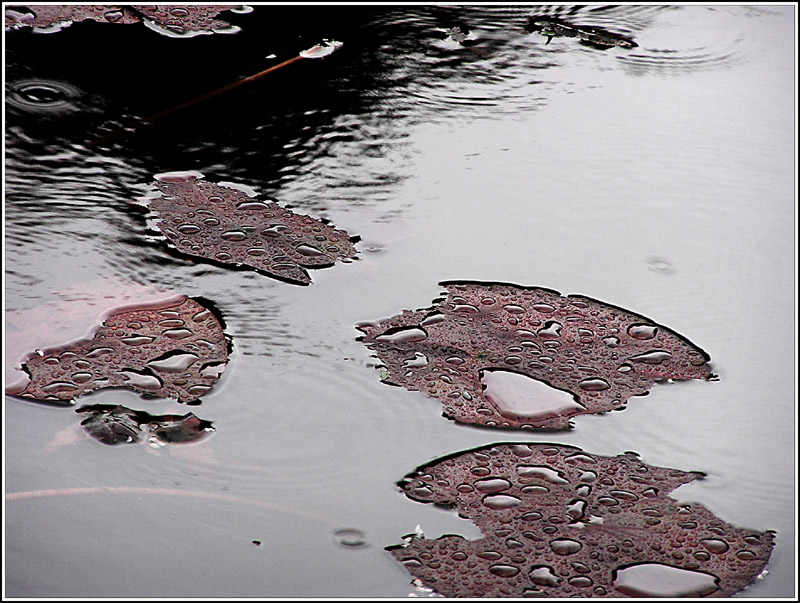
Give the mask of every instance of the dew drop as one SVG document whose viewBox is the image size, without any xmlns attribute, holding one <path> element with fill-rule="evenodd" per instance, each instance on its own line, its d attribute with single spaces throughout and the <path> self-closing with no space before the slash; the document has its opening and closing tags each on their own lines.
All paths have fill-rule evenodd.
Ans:
<svg viewBox="0 0 800 603">
<path fill-rule="evenodd" d="M 427 338 L 427 333 L 422 329 L 418 327 L 403 327 L 398 329 L 390 329 L 383 334 L 375 338 L 376 341 L 390 343 L 405 343 L 416 342 L 424 340 Z"/>
<path fill-rule="evenodd" d="M 664 598 L 685 597 L 699 597 L 708 595 L 718 590 L 718 578 L 708 573 L 683 569 L 658 563 L 642 563 L 615 570 L 613 583 L 616 590 L 626 595 L 636 597 L 660 597 Z"/>
<path fill-rule="evenodd" d="M 545 323 L 543 328 L 538 331 L 539 338 L 549 339 L 556 338 L 560 336 L 560 332 L 562 328 L 561 324 L 555 321 L 549 321 Z"/>
<path fill-rule="evenodd" d="M 310 245 L 305 244 L 301 244 L 295 248 L 297 252 L 304 256 L 311 257 L 315 257 L 324 256 L 326 253 Z"/>
<path fill-rule="evenodd" d="M 551 467 L 540 465 L 517 465 L 517 472 L 521 477 L 530 478 L 536 478 L 543 479 L 551 483 L 563 485 L 570 482 L 562 476 L 564 475 Z"/>
<path fill-rule="evenodd" d="M 603 379 L 599 378 L 588 378 L 590 379 L 585 379 L 579 382 L 579 387 L 586 391 L 594 392 L 606 390 L 610 388 L 609 383 Z"/>
<path fill-rule="evenodd" d="M 136 347 L 152 343 L 155 339 L 154 337 L 146 336 L 139 336 L 135 335 L 121 339 L 122 343 L 132 347 Z"/>
<path fill-rule="evenodd" d="M 129 370 L 123 370 L 119 373 L 126 378 L 126 384 L 136 388 L 148 391 L 157 391 L 163 387 L 163 383 L 159 378 L 154 375 L 140 373 Z"/>
<path fill-rule="evenodd" d="M 92 373 L 88 372 L 77 372 L 71 375 L 72 380 L 76 383 L 84 383 L 92 379 Z"/>
<path fill-rule="evenodd" d="M 478 480 L 474 484 L 475 488 L 482 493 L 494 493 L 503 491 L 511 487 L 511 483 L 507 479 L 490 477 Z"/>
<path fill-rule="evenodd" d="M 710 552 L 717 554 L 721 554 L 726 552 L 729 548 L 729 545 L 724 540 L 716 539 L 704 539 L 699 542 Z"/>
<path fill-rule="evenodd" d="M 513 508 L 519 506 L 522 501 L 518 498 L 514 496 L 501 494 L 495 494 L 484 497 L 483 504 L 489 508 L 495 510 L 504 510 Z"/>
<path fill-rule="evenodd" d="M 578 552 L 582 547 L 581 542 L 566 538 L 558 538 L 550 541 L 550 546 L 554 553 L 558 555 L 569 555 Z"/>
<path fill-rule="evenodd" d="M 654 338 L 658 331 L 658 327 L 654 325 L 649 325 L 638 323 L 636 323 L 629 326 L 627 330 L 628 334 L 632 337 L 639 340 L 646 340 Z"/>
<path fill-rule="evenodd" d="M 155 369 L 160 372 L 175 373 L 184 371 L 199 358 L 197 355 L 189 353 L 178 353 L 176 354 L 171 354 L 165 357 L 160 358 L 147 363 L 147 366 Z"/>
<path fill-rule="evenodd" d="M 517 575 L 521 570 L 517 567 L 512 565 L 502 564 L 496 564 L 489 567 L 489 572 L 495 575 L 500 577 L 509 578 Z"/>
<path fill-rule="evenodd" d="M 183 224 L 179 226 L 178 225 L 177 230 L 181 233 L 186 235 L 195 234 L 201 231 L 201 228 L 196 225 L 192 224 Z"/>
<path fill-rule="evenodd" d="M 659 364 L 673 356 L 670 352 L 663 350 L 652 350 L 630 358 L 631 360 L 648 364 Z"/>
<path fill-rule="evenodd" d="M 169 329 L 162 332 L 162 335 L 174 340 L 184 339 L 184 338 L 192 336 L 194 334 L 191 330 L 184 328 L 176 328 L 174 329 Z"/>
<path fill-rule="evenodd" d="M 561 580 L 561 579 L 553 573 L 552 568 L 545 566 L 534 566 L 529 573 L 529 577 L 533 583 L 542 586 L 557 586 Z"/>
<path fill-rule="evenodd" d="M 74 383 L 56 381 L 42 387 L 42 391 L 46 392 L 48 394 L 54 394 L 75 392 L 78 388 Z"/>
<path fill-rule="evenodd" d="M 506 418 L 536 420 L 555 416 L 559 416 L 585 408 L 576 402 L 574 396 L 569 392 L 557 389 L 544 382 L 520 373 L 499 369 L 485 369 L 481 375 L 481 381 L 485 387 L 484 395 L 498 410 Z"/>
<path fill-rule="evenodd" d="M 220 235 L 222 239 L 235 242 L 240 241 L 247 239 L 247 236 L 245 232 L 241 230 L 233 229 L 235 230 L 229 230 L 225 232 Z"/>
</svg>

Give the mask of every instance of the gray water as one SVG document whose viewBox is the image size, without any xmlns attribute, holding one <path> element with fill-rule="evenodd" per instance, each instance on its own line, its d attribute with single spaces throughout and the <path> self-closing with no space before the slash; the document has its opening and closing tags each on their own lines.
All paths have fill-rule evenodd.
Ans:
<svg viewBox="0 0 800 603">
<path fill-rule="evenodd" d="M 11 120 L 6 127 L 5 242 L 5 382 L 18 382 L 23 354 L 87 336 L 108 309 L 181 294 L 209 298 L 222 310 L 234 347 L 227 370 L 194 413 L 213 422 L 217 431 L 199 443 L 154 449 L 145 445 L 109 446 L 82 437 L 74 409 L 40 405 L 6 396 L 4 407 L 5 511 L 5 595 L 13 597 L 400 597 L 418 593 L 408 573 L 384 550 L 420 525 L 429 539 L 448 532 L 478 538 L 478 529 L 455 514 L 406 499 L 394 483 L 418 466 L 443 455 L 499 441 L 556 442 L 606 456 L 634 450 L 647 464 L 707 472 L 708 478 L 680 487 L 672 497 L 702 504 L 727 523 L 777 533 L 768 573 L 738 596 L 793 597 L 795 587 L 795 185 L 794 6 L 626 7 L 594 17 L 593 24 L 632 34 L 640 48 L 600 50 L 520 31 L 533 7 L 397 9 L 375 17 L 364 35 L 402 29 L 410 34 L 377 46 L 371 60 L 381 66 L 368 103 L 330 115 L 273 150 L 266 139 L 277 116 L 265 114 L 239 148 L 210 138 L 184 150 L 188 165 L 161 165 L 155 160 L 66 140 L 41 141 Z M 444 420 L 437 400 L 383 384 L 354 324 L 430 305 L 443 279 L 509 282 L 586 295 L 650 317 L 689 338 L 708 352 L 720 381 L 659 384 L 621 412 L 575 418 L 573 431 L 539 434 L 479 429 Z M 197 168 L 212 180 L 239 182 L 362 237 L 359 262 L 312 271 L 313 285 L 301 288 L 245 271 L 232 271 L 164 253 L 130 205 L 156 172 Z M 143 400 L 128 390 L 108 390 L 80 399 L 77 404 L 120 404 L 158 414 L 189 412 L 171 401 Z M 441 10 L 471 25 L 480 54 L 434 35 Z M 365 544 L 348 547 L 335 532 L 357 529 Z M 309 121 L 329 111 L 323 96 L 305 109 Z"/>
</svg>

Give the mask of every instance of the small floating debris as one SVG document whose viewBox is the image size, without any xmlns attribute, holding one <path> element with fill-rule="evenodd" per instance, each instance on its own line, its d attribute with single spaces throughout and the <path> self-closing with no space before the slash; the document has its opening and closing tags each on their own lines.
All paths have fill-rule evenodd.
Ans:
<svg viewBox="0 0 800 603">
<path fill-rule="evenodd" d="M 23 361 L 22 368 L 29 376 L 29 382 L 5 393 L 39 400 L 69 402 L 78 397 L 106 387 L 126 387 L 149 397 L 170 398 L 183 403 L 195 403 L 213 387 L 228 360 L 228 342 L 220 321 L 211 310 L 199 301 L 183 296 L 161 303 L 123 308 L 109 314 L 91 338 L 30 354 Z"/>
<path fill-rule="evenodd" d="M 569 429 L 569 417 L 623 408 L 630 397 L 645 394 L 656 381 L 675 379 L 710 379 L 707 353 L 666 327 L 631 312 L 581 295 L 564 296 L 554 290 L 508 284 L 453 281 L 441 283 L 447 290 L 427 309 L 408 311 L 382 321 L 357 325 L 365 335 L 359 339 L 380 358 L 384 382 L 422 392 L 443 402 L 445 416 L 456 421 L 497 427 Z"/>
<path fill-rule="evenodd" d="M 547 45 L 555 37 L 562 37 L 577 38 L 583 43 L 600 48 L 610 48 L 616 46 L 623 48 L 635 48 L 639 45 L 630 38 L 595 27 L 576 25 L 551 16 L 535 16 L 528 18 L 527 31 L 540 34 L 547 37 Z"/>
<path fill-rule="evenodd" d="M 417 533 L 406 537 L 403 544 L 386 547 L 416 580 L 444 597 L 668 597 L 733 596 L 763 572 L 772 552 L 774 532 L 760 532 L 736 527 L 719 519 L 700 504 L 681 503 L 667 495 L 677 487 L 702 477 L 702 473 L 656 467 L 643 463 L 634 452 L 607 458 L 566 445 L 515 443 L 483 447 L 433 461 L 405 477 L 398 485 L 410 500 L 446 506 L 476 524 L 485 537 L 474 541 L 455 534 L 429 540 Z"/>
<path fill-rule="evenodd" d="M 125 443 L 136 443 L 146 438 L 151 446 L 158 447 L 168 444 L 188 443 L 197 441 L 214 430 L 212 422 L 200 419 L 192 413 L 180 416 L 176 415 L 151 416 L 148 412 L 134 410 L 120 405 L 92 405 L 79 408 L 76 412 L 86 417 L 80 422 L 83 429 L 94 438 L 103 443 L 110 445 Z"/>
<path fill-rule="evenodd" d="M 357 253 L 353 245 L 358 239 L 332 227 L 325 221 L 293 212 L 272 201 L 264 201 L 248 195 L 243 191 L 202 180 L 202 174 L 195 172 L 174 172 L 156 175 L 155 184 L 158 194 L 147 199 L 148 207 L 155 217 L 155 226 L 179 252 L 227 266 L 247 267 L 270 276 L 295 284 L 308 285 L 311 279 L 306 269 L 330 267 L 337 261 L 348 262 L 355 259 Z"/>
<path fill-rule="evenodd" d="M 21 5 L 5 8 L 5 26 L 7 31 L 24 27 L 33 27 L 37 33 L 54 33 L 76 22 L 88 20 L 104 23 L 130 24 L 144 22 L 146 26 L 163 35 L 174 37 L 189 37 L 202 34 L 223 33 L 235 33 L 240 29 L 216 18 L 219 13 L 229 11 L 243 13 L 248 11 L 246 6 L 224 5 L 65 5 Z"/>
</svg>

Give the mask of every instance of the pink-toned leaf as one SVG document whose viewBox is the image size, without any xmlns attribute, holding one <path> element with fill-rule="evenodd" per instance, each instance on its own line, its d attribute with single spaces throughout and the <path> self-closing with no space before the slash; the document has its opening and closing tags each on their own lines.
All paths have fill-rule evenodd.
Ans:
<svg viewBox="0 0 800 603">
<path fill-rule="evenodd" d="M 65 24 L 87 20 L 93 20 L 98 22 L 119 23 L 131 24 L 141 22 L 141 18 L 129 10 L 130 7 L 103 5 L 21 5 L 7 7 L 5 13 L 5 24 L 7 29 L 27 26 L 43 28 L 47 28 L 59 24 Z"/>
<path fill-rule="evenodd" d="M 505 284 L 452 281 L 441 283 L 447 289 L 430 308 L 408 312 L 374 323 L 362 323 L 357 327 L 366 334 L 361 339 L 384 364 L 385 382 L 425 393 L 442 401 L 445 416 L 460 422 L 500 427 L 569 429 L 569 417 L 623 408 L 630 396 L 643 395 L 659 379 L 710 379 L 707 353 L 670 329 L 632 312 L 583 296 L 563 296 L 554 290 Z"/>
<path fill-rule="evenodd" d="M 167 31 L 179 35 L 190 35 L 195 32 L 208 33 L 219 31 L 230 30 L 233 26 L 223 21 L 215 19 L 218 14 L 225 11 L 242 8 L 234 5 L 133 5 L 132 8 Z"/>
<path fill-rule="evenodd" d="M 701 504 L 680 503 L 667 495 L 678 486 L 703 476 L 699 473 L 655 467 L 643 463 L 634 452 L 606 458 L 566 445 L 538 444 L 501 444 L 476 449 L 431 462 L 406 477 L 399 485 L 410 499 L 454 508 L 460 515 L 475 522 L 485 537 L 471 541 L 453 534 L 431 540 L 412 534 L 404 544 L 388 548 L 413 576 L 440 595 L 451 597 L 511 597 L 730 596 L 745 587 L 764 570 L 773 546 L 774 533 L 737 528 L 717 518 Z"/>
<path fill-rule="evenodd" d="M 155 225 L 178 251 L 225 265 L 250 267 L 268 275 L 296 284 L 308 285 L 311 280 L 306 268 L 319 268 L 332 266 L 337 259 L 346 263 L 357 256 L 353 244 L 357 239 L 323 221 L 293 212 L 272 201 L 263 201 L 250 196 L 240 190 L 200 180 L 201 175 L 190 171 L 158 175 L 154 185 L 161 194 L 148 200 L 150 210 L 156 218 Z"/>
<path fill-rule="evenodd" d="M 91 338 L 30 354 L 23 361 L 23 370 L 31 377 L 29 382 L 6 391 L 10 394 L 42 400 L 67 401 L 105 387 L 126 387 L 148 396 L 174 399 L 188 403 L 195 402 L 213 386 L 228 359 L 228 344 L 222 325 L 213 312 L 196 300 L 182 297 L 159 303 L 123 308 L 110 313 Z"/>
<path fill-rule="evenodd" d="M 170 35 L 183 36 L 237 30 L 228 23 L 215 18 L 220 12 L 243 9 L 235 5 L 99 5 L 19 5 L 7 7 L 5 14 L 6 29 L 12 29 L 28 26 L 46 29 L 86 20 L 92 20 L 103 23 L 121 23 L 125 24 L 138 23 L 145 19 L 157 30 Z"/>
</svg>

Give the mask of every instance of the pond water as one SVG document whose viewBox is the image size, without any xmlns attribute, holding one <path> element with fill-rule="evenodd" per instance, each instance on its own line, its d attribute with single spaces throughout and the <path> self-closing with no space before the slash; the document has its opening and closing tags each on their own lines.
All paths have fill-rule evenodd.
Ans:
<svg viewBox="0 0 800 603">
<path fill-rule="evenodd" d="M 6 396 L 4 406 L 5 484 L 5 595 L 13 597 L 401 597 L 419 593 L 408 574 L 385 549 L 420 526 L 429 539 L 448 532 L 479 538 L 477 527 L 453 513 L 406 499 L 395 483 L 417 467 L 443 455 L 498 442 L 553 442 L 608 456 L 635 450 L 647 464 L 708 474 L 674 491 L 674 498 L 703 504 L 725 522 L 777 533 L 768 572 L 739 596 L 790 597 L 795 591 L 795 273 L 794 90 L 795 6 L 685 6 L 597 7 L 261 7 L 225 19 L 242 27 L 238 34 L 171 39 L 139 25 L 79 23 L 48 36 L 23 29 L 6 32 L 5 313 L 5 384 L 20 381 L 19 362 L 26 353 L 85 337 L 110 309 L 182 294 L 210 299 L 220 310 L 233 345 L 230 361 L 218 384 L 192 409 L 164 400 L 145 400 L 129 390 L 100 390 L 68 409 Z M 469 279 L 545 287 L 595 298 L 643 314 L 685 336 L 708 352 L 720 381 L 657 384 L 647 397 L 632 398 L 623 412 L 577 417 L 570 432 L 525 433 L 460 425 L 441 417 L 441 404 L 419 393 L 385 385 L 354 325 L 430 305 L 444 280 Z M 210 181 L 238 183 L 361 237 L 358 261 L 311 272 L 313 285 L 302 287 L 172 254 L 150 232 L 136 204 L 157 172 L 197 169 Z M 87 404 L 119 404 L 158 415 L 195 413 L 217 429 L 198 443 L 155 448 L 144 445 L 109 446 L 82 437 L 75 408 Z M 144 127 L 102 140 L 134 118 L 151 115 L 295 55 L 324 37 L 344 43 L 324 60 L 305 60 Z M 545 12 L 633 37 L 639 47 L 602 49 L 524 31 L 529 15 Z M 456 23 L 470 28 L 464 46 L 445 36 Z"/>
</svg>

